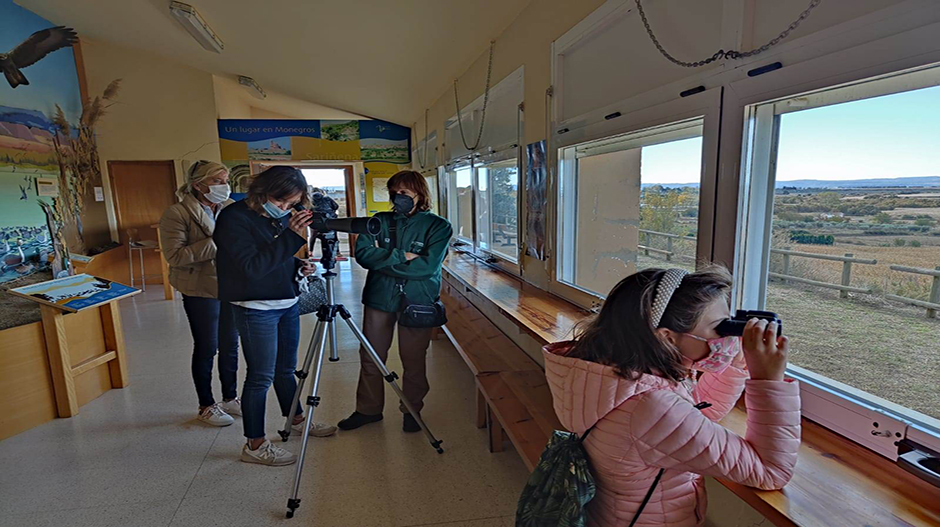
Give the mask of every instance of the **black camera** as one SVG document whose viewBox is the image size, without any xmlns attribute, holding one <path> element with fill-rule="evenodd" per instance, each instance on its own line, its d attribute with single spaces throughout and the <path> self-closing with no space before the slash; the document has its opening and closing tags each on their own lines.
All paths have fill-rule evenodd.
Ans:
<svg viewBox="0 0 940 527">
<path fill-rule="evenodd" d="M 317 192 L 312 195 L 312 221 L 310 228 L 322 234 L 334 231 L 359 234 L 379 235 L 382 223 L 374 217 L 364 218 L 337 218 L 337 211 L 339 207 L 336 201 L 324 194 Z M 299 212 L 305 210 L 303 206 L 299 204 L 293 208 Z"/>
<path fill-rule="evenodd" d="M 778 323 L 778 337 L 782 335 L 783 326 L 782 321 L 776 313 L 764 311 L 748 310 L 738 310 L 733 317 L 722 322 L 715 328 L 716 332 L 722 336 L 742 336 L 748 321 L 754 318 L 765 320 L 769 323 L 774 322 Z"/>
</svg>

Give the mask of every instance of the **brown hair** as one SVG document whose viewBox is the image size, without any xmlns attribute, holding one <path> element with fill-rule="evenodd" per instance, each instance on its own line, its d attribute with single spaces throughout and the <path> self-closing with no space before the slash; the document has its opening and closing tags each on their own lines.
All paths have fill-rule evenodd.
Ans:
<svg viewBox="0 0 940 527">
<path fill-rule="evenodd" d="M 568 355 L 574 357 L 615 367 L 617 375 L 633 380 L 641 374 L 652 374 L 678 383 L 687 376 L 687 369 L 682 364 L 682 357 L 678 349 L 656 333 L 650 319 L 656 288 L 666 271 L 662 269 L 647 269 L 623 279 L 610 292 L 599 315 L 579 329 L 574 345 Z M 687 275 L 673 295 L 663 316 L 659 326 L 680 333 L 687 333 L 695 327 L 708 305 L 720 298 L 728 298 L 732 282 L 731 274 L 724 267 L 714 266 Z"/>
<path fill-rule="evenodd" d="M 307 194 L 308 185 L 305 178 L 299 170 L 289 166 L 277 165 L 267 169 L 252 178 L 245 200 L 249 207 L 256 212 L 261 213 L 265 202 L 271 198 L 279 200 L 285 199 L 299 192 L 301 196 L 301 204 L 305 207 L 310 208 L 310 200 Z"/>
<path fill-rule="evenodd" d="M 417 196 L 417 211 L 422 212 L 431 210 L 432 204 L 432 200 L 431 193 L 426 180 L 420 173 L 412 170 L 401 170 L 390 178 L 387 183 L 387 188 L 390 194 L 394 188 L 398 188 L 412 190 Z"/>
</svg>

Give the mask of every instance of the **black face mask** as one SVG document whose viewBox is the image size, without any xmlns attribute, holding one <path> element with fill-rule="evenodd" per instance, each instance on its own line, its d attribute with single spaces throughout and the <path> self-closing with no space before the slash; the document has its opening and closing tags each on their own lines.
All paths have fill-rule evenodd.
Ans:
<svg viewBox="0 0 940 527">
<path fill-rule="evenodd" d="M 404 194 L 396 194 L 393 198 L 392 202 L 394 212 L 402 214 L 408 214 L 414 209 L 415 205 L 414 199 Z"/>
</svg>

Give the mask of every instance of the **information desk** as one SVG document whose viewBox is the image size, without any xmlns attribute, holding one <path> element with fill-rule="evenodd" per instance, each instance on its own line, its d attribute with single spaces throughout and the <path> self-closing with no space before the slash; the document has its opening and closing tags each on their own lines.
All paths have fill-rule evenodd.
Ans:
<svg viewBox="0 0 940 527">
<path fill-rule="evenodd" d="M 892 462 L 804 418 L 802 440 L 797 467 L 790 483 L 782 491 L 761 491 L 726 481 L 719 481 L 775 524 L 781 526 L 859 527 L 864 526 L 940 526 L 940 489 L 908 473 Z M 445 284 L 459 284 L 460 288 L 444 285 L 451 295 L 462 297 L 448 301 L 489 304 L 476 306 L 483 312 L 496 310 L 521 330 L 544 344 L 569 338 L 572 327 L 586 316 L 585 312 L 570 303 L 465 256 L 452 253 L 445 262 L 444 273 Z M 744 436 L 746 425 L 746 411 L 737 407 L 721 424 Z"/>
</svg>

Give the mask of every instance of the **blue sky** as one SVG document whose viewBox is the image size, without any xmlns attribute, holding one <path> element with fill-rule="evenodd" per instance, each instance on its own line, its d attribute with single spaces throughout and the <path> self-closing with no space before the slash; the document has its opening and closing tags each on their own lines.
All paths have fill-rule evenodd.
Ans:
<svg viewBox="0 0 940 527">
<path fill-rule="evenodd" d="M 81 112 L 80 94 L 73 53 L 69 47 L 52 53 L 39 62 L 22 70 L 31 84 L 12 89 L 4 78 L 0 77 L 0 105 L 43 111 L 48 117 L 54 114 L 56 102 L 62 107 L 71 123 L 77 122 Z M 0 54 L 9 52 L 36 31 L 56 25 L 14 4 L 8 0 L 0 0 Z"/>
<path fill-rule="evenodd" d="M 789 181 L 801 179 L 836 180 L 928 176 L 940 176 L 940 86 L 785 114 L 781 118 L 777 181 Z M 643 184 L 662 183 L 687 183 L 700 181 L 701 137 L 642 148 L 642 180 Z"/>
</svg>

